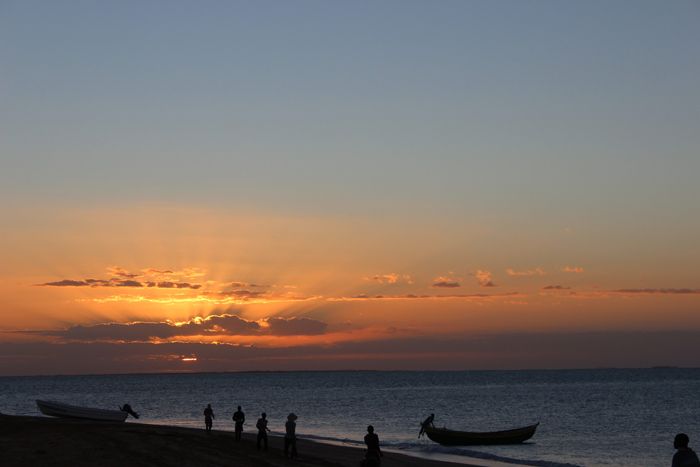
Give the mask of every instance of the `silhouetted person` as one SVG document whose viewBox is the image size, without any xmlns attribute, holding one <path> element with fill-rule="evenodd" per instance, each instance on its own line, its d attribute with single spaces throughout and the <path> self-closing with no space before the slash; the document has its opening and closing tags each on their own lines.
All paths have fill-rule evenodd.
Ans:
<svg viewBox="0 0 700 467">
<path fill-rule="evenodd" d="M 205 423 L 205 427 L 207 432 L 210 432 L 212 428 L 213 420 L 215 418 L 213 410 L 211 406 L 211 404 L 208 404 L 204 411 Z"/>
<path fill-rule="evenodd" d="M 240 442 L 241 438 L 241 434 L 243 430 L 243 425 L 245 421 L 245 415 L 240 406 L 238 406 L 237 411 L 233 414 L 232 418 L 235 424 L 235 440 Z"/>
<path fill-rule="evenodd" d="M 370 466 L 376 466 L 380 465 L 381 459 L 380 459 L 383 455 L 380 449 L 378 435 L 374 432 L 374 428 L 371 424 L 367 428 L 367 433 L 364 438 L 364 441 L 367 447 L 366 456 L 367 463 L 366 461 L 365 465 Z"/>
<path fill-rule="evenodd" d="M 294 413 L 290 413 L 287 418 L 285 425 L 284 449 L 285 457 L 289 457 L 294 460 L 297 456 L 296 441 L 296 436 L 295 432 L 296 426 L 296 422 L 297 417 Z M 291 448 L 291 453 L 289 452 Z"/>
<path fill-rule="evenodd" d="M 133 417 L 137 419 L 139 418 L 139 414 L 134 411 L 130 405 L 131 404 L 124 404 L 120 409 L 121 411 L 126 412 Z"/>
<path fill-rule="evenodd" d="M 684 433 L 678 433 L 674 439 L 674 448 L 678 450 L 674 455 L 672 461 L 672 467 L 700 467 L 700 461 L 694 451 L 688 447 L 689 441 L 689 437 Z"/>
<path fill-rule="evenodd" d="M 258 429 L 257 442 L 257 449 L 260 450 L 261 448 L 261 442 L 264 442 L 264 450 L 267 451 L 268 447 L 268 438 L 267 433 L 271 430 L 267 427 L 268 421 L 266 418 L 266 413 L 263 412 L 258 420 L 256 424 L 256 428 Z"/>
<path fill-rule="evenodd" d="M 426 429 L 434 427 L 433 423 L 434 419 L 434 414 L 432 413 L 431 412 L 430 416 L 425 419 L 421 424 L 421 428 L 418 436 L 419 438 L 425 433 Z"/>
</svg>

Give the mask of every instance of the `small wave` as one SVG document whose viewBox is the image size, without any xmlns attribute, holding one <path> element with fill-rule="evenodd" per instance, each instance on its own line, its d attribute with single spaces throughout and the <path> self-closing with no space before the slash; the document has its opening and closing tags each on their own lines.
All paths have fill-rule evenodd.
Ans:
<svg viewBox="0 0 700 467">
<path fill-rule="evenodd" d="M 317 435 L 305 434 L 299 434 L 299 437 L 302 438 L 317 441 L 321 441 L 333 443 L 338 444 L 351 445 L 360 447 L 364 446 L 364 442 L 356 439 L 344 438 L 340 438 Z M 387 443 L 381 443 L 384 445 Z"/>
<path fill-rule="evenodd" d="M 424 454 L 438 455 L 442 454 L 466 457 L 506 463 L 517 465 L 524 465 L 536 467 L 582 467 L 575 464 L 538 460 L 520 459 L 492 454 L 481 451 L 457 447 L 448 447 L 437 445 L 426 445 L 415 443 L 396 443 L 391 445 L 387 442 L 387 447 L 399 450 L 407 454 L 411 451 Z"/>
<path fill-rule="evenodd" d="M 582 467 L 576 464 L 537 460 L 517 459 L 459 447 L 448 447 L 437 445 L 430 445 L 418 442 L 401 442 L 383 441 L 382 445 L 385 449 L 409 455 L 420 457 L 427 454 L 432 456 L 439 455 L 447 455 L 486 460 L 511 464 L 516 465 L 523 465 L 535 467 Z M 348 445 L 356 447 L 363 447 L 364 443 L 356 439 L 330 437 L 326 436 L 305 434 L 299 436 L 307 439 L 332 444 L 337 444 Z"/>
</svg>

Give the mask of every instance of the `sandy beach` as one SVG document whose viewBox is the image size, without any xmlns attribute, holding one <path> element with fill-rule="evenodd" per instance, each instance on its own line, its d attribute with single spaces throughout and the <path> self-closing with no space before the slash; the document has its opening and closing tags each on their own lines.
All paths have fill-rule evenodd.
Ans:
<svg viewBox="0 0 700 467">
<path fill-rule="evenodd" d="M 44 466 L 130 466 L 157 467 L 173 466 L 190 467 L 209 466 L 315 466 L 358 467 L 363 456 L 362 449 L 344 446 L 335 446 L 298 439 L 299 459 L 289 460 L 283 456 L 283 438 L 270 436 L 268 452 L 257 451 L 254 436 L 250 433 L 244 433 L 244 440 L 235 443 L 232 432 L 214 430 L 209 435 L 202 429 L 198 429 L 134 423 L 105 423 L 75 420 L 0 415 L 0 451 L 2 455 L 2 465 L 6 467 L 39 465 Z M 382 467 L 445 467 L 466 465 L 420 459 L 395 453 L 385 453 Z"/>
</svg>

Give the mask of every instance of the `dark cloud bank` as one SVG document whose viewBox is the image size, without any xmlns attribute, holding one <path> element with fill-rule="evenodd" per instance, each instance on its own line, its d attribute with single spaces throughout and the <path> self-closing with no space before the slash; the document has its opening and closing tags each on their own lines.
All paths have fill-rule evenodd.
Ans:
<svg viewBox="0 0 700 467">
<path fill-rule="evenodd" d="M 163 281 L 159 282 L 153 281 L 139 281 L 132 279 L 83 279 L 79 280 L 69 279 L 65 279 L 53 282 L 47 282 L 43 284 L 38 284 L 39 287 L 154 287 L 162 289 L 198 289 L 202 287 L 202 284 L 194 284 L 187 282 L 181 282 Z"/>
<path fill-rule="evenodd" d="M 216 335 L 243 335 L 247 336 L 260 335 L 286 336 L 293 335 L 316 335 L 326 333 L 327 324 L 317 320 L 301 317 L 291 318 L 273 317 L 265 320 L 266 327 L 255 321 L 248 321 L 236 315 L 222 314 L 191 320 L 179 326 L 168 322 L 109 323 L 86 326 L 78 325 L 70 327 L 64 330 L 50 331 L 35 331 L 34 334 L 57 337 L 71 341 L 105 341 L 146 342 L 152 339 L 167 339 L 179 336 Z"/>
<path fill-rule="evenodd" d="M 196 289 L 200 289 L 203 285 L 186 282 L 162 281 L 139 281 L 132 279 L 126 279 L 112 278 L 110 279 L 90 279 L 76 280 L 68 279 L 40 284 L 37 286 L 48 287 L 126 287 L 139 288 Z"/>
<path fill-rule="evenodd" d="M 700 367 L 700 331 L 664 332 L 622 332 L 555 334 L 500 335 L 469 338 L 461 336 L 419 337 L 278 348 L 246 346 L 176 343 L 159 344 L 141 343 L 121 344 L 101 342 L 95 343 L 0 343 L 0 375 L 36 374 L 71 374 L 193 371 L 323 370 L 370 369 L 421 370 L 510 369 L 554 368 L 640 367 L 670 365 Z M 197 356 L 197 362 L 181 362 L 182 356 Z"/>
</svg>

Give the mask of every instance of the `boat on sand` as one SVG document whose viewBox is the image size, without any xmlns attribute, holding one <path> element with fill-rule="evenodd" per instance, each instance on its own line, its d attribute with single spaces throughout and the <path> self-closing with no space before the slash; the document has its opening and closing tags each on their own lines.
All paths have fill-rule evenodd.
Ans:
<svg viewBox="0 0 700 467">
<path fill-rule="evenodd" d="M 39 409 L 44 415 L 65 418 L 81 419 L 97 421 L 120 422 L 124 422 L 129 414 L 129 411 L 119 410 L 113 410 L 75 406 L 53 401 L 35 400 Z"/>
<path fill-rule="evenodd" d="M 533 425 L 509 430 L 489 432 L 471 432 L 450 430 L 446 428 L 425 427 L 425 433 L 429 439 L 442 445 L 450 446 L 471 445 L 483 445 L 516 444 L 521 443 L 529 439 L 534 435 L 539 423 Z"/>
</svg>

